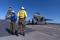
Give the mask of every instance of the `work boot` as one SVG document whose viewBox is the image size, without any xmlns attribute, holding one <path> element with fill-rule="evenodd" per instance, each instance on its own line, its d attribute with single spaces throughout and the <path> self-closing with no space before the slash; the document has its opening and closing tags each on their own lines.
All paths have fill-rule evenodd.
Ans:
<svg viewBox="0 0 60 40">
<path fill-rule="evenodd" d="M 22 35 L 25 36 L 25 32 L 24 31 Z"/>
<path fill-rule="evenodd" d="M 15 35 L 18 36 L 19 36 L 17 31 L 15 31 Z"/>
<path fill-rule="evenodd" d="M 21 31 L 19 34 L 25 36 L 25 32 L 22 33 Z"/>
</svg>

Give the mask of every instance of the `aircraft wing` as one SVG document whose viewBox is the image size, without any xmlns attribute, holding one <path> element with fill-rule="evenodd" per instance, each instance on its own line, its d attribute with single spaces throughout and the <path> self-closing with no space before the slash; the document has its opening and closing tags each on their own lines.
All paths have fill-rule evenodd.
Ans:
<svg viewBox="0 0 60 40">
<path fill-rule="evenodd" d="M 53 21 L 53 19 L 45 19 L 45 21 Z"/>
</svg>

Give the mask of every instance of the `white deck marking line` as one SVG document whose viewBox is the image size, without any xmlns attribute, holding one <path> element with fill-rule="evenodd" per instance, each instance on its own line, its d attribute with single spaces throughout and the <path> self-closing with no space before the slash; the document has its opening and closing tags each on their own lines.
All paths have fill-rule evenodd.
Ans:
<svg viewBox="0 0 60 40">
<path fill-rule="evenodd" d="M 60 30 L 60 29 L 51 27 L 47 27 L 51 29 Z M 35 31 L 42 31 L 39 29 L 35 30 L 37 29 L 32 29 Z"/>
<path fill-rule="evenodd" d="M 60 30 L 59 28 L 47 27 L 53 29 Z"/>
</svg>

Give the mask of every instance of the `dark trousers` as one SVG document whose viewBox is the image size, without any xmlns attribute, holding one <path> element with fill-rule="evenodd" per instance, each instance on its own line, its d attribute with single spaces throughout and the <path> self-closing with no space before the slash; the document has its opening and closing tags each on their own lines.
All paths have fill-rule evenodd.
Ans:
<svg viewBox="0 0 60 40">
<path fill-rule="evenodd" d="M 25 18 L 19 18 L 18 25 L 20 26 L 18 27 L 20 32 L 23 33 L 25 29 Z"/>
<path fill-rule="evenodd" d="M 15 22 L 11 22 L 10 25 L 10 31 L 14 33 L 15 33 L 16 27 L 16 23 Z"/>
</svg>

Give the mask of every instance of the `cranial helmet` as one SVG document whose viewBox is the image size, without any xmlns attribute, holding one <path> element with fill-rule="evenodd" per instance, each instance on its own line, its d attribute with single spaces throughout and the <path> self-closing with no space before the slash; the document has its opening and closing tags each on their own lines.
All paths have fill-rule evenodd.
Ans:
<svg viewBox="0 0 60 40">
<path fill-rule="evenodd" d="M 16 11 L 12 10 L 13 13 Z"/>
<path fill-rule="evenodd" d="M 21 9 L 23 10 L 24 8 L 22 5 Z"/>
</svg>

